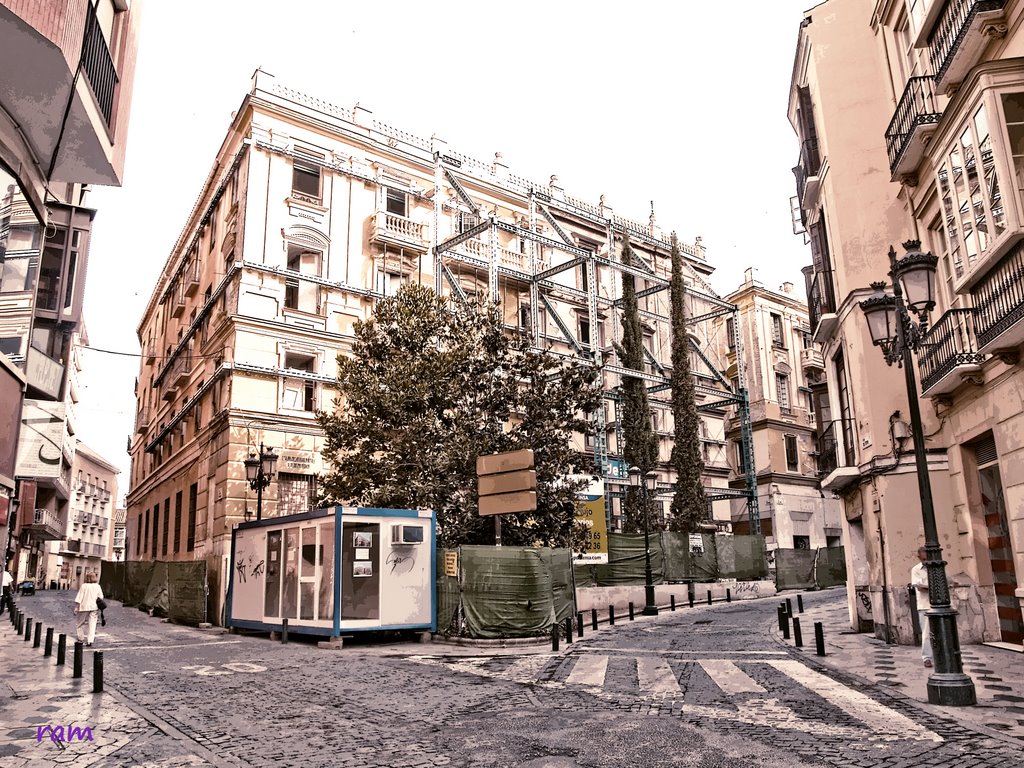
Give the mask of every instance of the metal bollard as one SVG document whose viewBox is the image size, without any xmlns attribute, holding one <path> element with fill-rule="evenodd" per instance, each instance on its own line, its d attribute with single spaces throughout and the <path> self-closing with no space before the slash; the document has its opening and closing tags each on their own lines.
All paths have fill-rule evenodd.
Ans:
<svg viewBox="0 0 1024 768">
<path fill-rule="evenodd" d="M 797 599 L 798 613 L 804 613 L 804 607 L 803 602 L 802 595 L 798 594 Z"/>
<path fill-rule="evenodd" d="M 65 664 L 66 656 L 66 635 L 62 633 L 58 637 L 58 643 L 56 664 L 60 666 Z"/>
<path fill-rule="evenodd" d="M 73 678 L 82 678 L 82 665 L 83 643 L 79 641 L 74 642 L 73 657 Z"/>
<path fill-rule="evenodd" d="M 30 640 L 33 620 L 32 617 L 27 617 L 24 630 L 24 641 Z"/>
<path fill-rule="evenodd" d="M 596 631 L 598 628 L 598 614 L 596 608 L 591 608 L 591 622 L 592 630 Z"/>
<path fill-rule="evenodd" d="M 795 643 L 795 647 L 799 648 L 803 647 L 802 635 L 799 618 L 793 617 L 792 621 L 793 625 L 793 634 Z"/>
<path fill-rule="evenodd" d="M 670 595 L 670 610 L 675 612 L 676 608 L 675 595 L 673 594 L 674 595 Z"/>
<path fill-rule="evenodd" d="M 96 651 L 93 655 L 93 693 L 103 692 L 103 652 Z"/>
<path fill-rule="evenodd" d="M 565 622 L 566 644 L 568 645 L 573 642 L 573 621 L 572 617 L 566 617 Z"/>
<path fill-rule="evenodd" d="M 42 623 L 36 623 L 34 630 L 33 641 L 33 648 L 39 648 L 41 644 Z"/>
<path fill-rule="evenodd" d="M 282 618 L 282 622 L 281 639 L 282 644 L 288 644 L 288 618 Z"/>
<path fill-rule="evenodd" d="M 634 604 L 633 602 L 629 602 L 628 607 L 629 616 L 629 620 L 632 621 L 634 620 Z"/>
<path fill-rule="evenodd" d="M 777 610 L 778 612 L 778 618 L 780 629 L 782 632 L 784 639 L 790 639 L 789 623 L 787 614 L 784 606 L 780 605 Z"/>
<path fill-rule="evenodd" d="M 816 650 L 816 655 L 821 656 L 825 656 L 825 650 L 823 630 L 823 626 L 821 622 L 815 622 L 814 626 Z"/>
<path fill-rule="evenodd" d="M 708 606 L 713 604 L 712 592 L 709 588 L 709 590 L 707 590 L 707 602 Z"/>
<path fill-rule="evenodd" d="M 558 652 L 560 647 L 560 630 L 558 622 L 552 625 L 551 637 L 552 643 L 552 650 Z"/>
<path fill-rule="evenodd" d="M 43 657 L 48 657 L 52 655 L 53 643 L 53 637 L 54 631 L 52 627 L 48 627 L 46 633 Z"/>
<path fill-rule="evenodd" d="M 731 588 L 727 588 L 726 591 L 726 601 L 727 603 L 731 603 Z"/>
<path fill-rule="evenodd" d="M 609 626 L 615 626 L 615 612 L 614 605 L 609 605 Z"/>
<path fill-rule="evenodd" d="M 689 607 L 692 608 L 694 607 L 694 598 L 695 596 L 693 591 L 692 590 L 688 592 L 688 597 Z"/>
<path fill-rule="evenodd" d="M 786 607 L 788 615 L 791 617 L 794 615 L 793 611 L 793 607 L 791 598 L 787 597 L 785 600 Z"/>
<path fill-rule="evenodd" d="M 584 621 L 582 612 L 577 612 L 577 638 L 584 638 Z"/>
</svg>

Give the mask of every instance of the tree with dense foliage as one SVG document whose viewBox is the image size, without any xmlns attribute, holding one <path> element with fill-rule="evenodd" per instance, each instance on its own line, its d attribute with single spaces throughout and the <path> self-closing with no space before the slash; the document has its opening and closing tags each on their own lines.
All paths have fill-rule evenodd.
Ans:
<svg viewBox="0 0 1024 768">
<path fill-rule="evenodd" d="M 696 405 L 694 381 L 690 363 L 690 341 L 688 337 L 683 266 L 676 236 L 673 232 L 671 240 L 671 257 L 672 273 L 670 285 L 670 304 L 672 341 L 671 354 L 671 396 L 674 421 L 674 443 L 670 461 L 676 473 L 676 484 L 670 511 L 668 529 L 686 533 L 697 530 L 697 526 L 707 517 L 707 502 L 702 480 L 704 465 L 701 453 L 701 425 Z"/>
<path fill-rule="evenodd" d="M 621 390 L 621 414 L 624 445 L 621 449 L 626 465 L 638 467 L 643 475 L 656 468 L 658 457 L 658 440 L 653 431 L 646 382 L 642 378 L 624 375 Z M 639 314 L 634 275 L 622 270 L 622 341 L 614 344 L 621 365 L 629 370 L 644 371 L 643 332 Z M 660 526 L 652 503 L 648 503 L 646 511 L 641 512 L 640 493 L 629 487 L 624 500 L 622 530 L 628 533 L 642 532 L 644 528 L 643 513 L 647 515 L 647 524 L 652 531 Z M 621 260 L 626 267 L 638 262 L 626 235 L 623 242 Z"/>
<path fill-rule="evenodd" d="M 590 471 L 590 462 L 570 445 L 572 436 L 591 428 L 586 416 L 601 403 L 594 367 L 566 365 L 556 357 L 532 349 L 526 337 L 505 333 L 497 307 L 465 304 L 453 305 L 425 286 L 409 285 L 377 303 L 373 317 L 355 323 L 352 355 L 338 357 L 338 406 L 335 412 L 317 414 L 325 435 L 323 454 L 329 467 L 322 484 L 325 501 L 375 507 L 432 508 L 437 514 L 440 546 L 494 542 L 494 519 L 478 516 L 476 456 L 531 447 L 534 451 L 538 485 L 537 513 L 502 516 L 502 542 L 511 545 L 565 546 L 579 543 L 580 530 L 574 519 L 575 495 L 585 483 L 569 478 Z"/>
</svg>

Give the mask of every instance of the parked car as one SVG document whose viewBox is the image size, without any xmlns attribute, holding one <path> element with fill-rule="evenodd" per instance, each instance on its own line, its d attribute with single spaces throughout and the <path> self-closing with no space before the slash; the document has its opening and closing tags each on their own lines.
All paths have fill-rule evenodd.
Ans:
<svg viewBox="0 0 1024 768">
<path fill-rule="evenodd" d="M 35 584 L 32 580 L 27 580 L 20 583 L 19 590 L 21 595 L 34 595 L 36 589 Z"/>
</svg>

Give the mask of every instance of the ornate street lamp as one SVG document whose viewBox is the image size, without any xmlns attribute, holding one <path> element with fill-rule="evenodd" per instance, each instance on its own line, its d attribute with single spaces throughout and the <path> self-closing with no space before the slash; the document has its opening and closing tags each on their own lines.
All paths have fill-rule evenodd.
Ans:
<svg viewBox="0 0 1024 768">
<path fill-rule="evenodd" d="M 243 461 L 246 471 L 246 478 L 251 488 L 257 492 L 256 520 L 262 520 L 262 499 L 263 489 L 268 487 L 274 475 L 274 470 L 278 456 L 272 448 L 265 448 L 261 441 L 258 455 L 254 453 L 250 453 L 248 458 Z"/>
<path fill-rule="evenodd" d="M 640 493 L 640 505 L 644 526 L 645 562 L 645 606 L 642 612 L 643 615 L 658 615 L 658 609 L 656 604 L 651 561 L 651 552 L 649 538 L 649 518 L 648 507 L 650 495 L 657 489 L 657 474 L 653 470 L 646 473 L 643 477 L 645 483 L 641 483 L 641 470 L 634 466 L 628 469 L 629 485 Z"/>
<path fill-rule="evenodd" d="M 918 350 L 927 327 L 927 315 L 934 307 L 934 277 L 937 257 L 919 251 L 920 241 L 911 240 L 903 243 L 908 253 L 897 262 L 895 249 L 890 246 L 889 255 L 893 294 L 886 293 L 884 283 L 871 283 L 877 293 L 860 303 L 866 319 L 873 344 L 881 348 L 887 364 L 902 366 L 904 370 L 925 537 L 926 562 L 931 608 L 927 612 L 935 660 L 927 685 L 929 702 L 942 705 L 964 706 L 976 704 L 976 694 L 973 682 L 963 671 L 956 619 L 957 612 L 951 606 L 948 583 L 936 525 L 912 352 Z M 911 316 L 911 311 L 917 315 L 917 322 Z"/>
</svg>

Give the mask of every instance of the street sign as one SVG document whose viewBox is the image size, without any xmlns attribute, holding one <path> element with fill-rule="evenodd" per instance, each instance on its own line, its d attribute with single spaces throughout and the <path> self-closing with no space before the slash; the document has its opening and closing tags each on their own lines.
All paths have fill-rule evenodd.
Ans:
<svg viewBox="0 0 1024 768">
<path fill-rule="evenodd" d="M 522 449 L 516 451 L 478 456 L 477 461 L 477 472 L 478 476 L 490 475 L 534 468 L 534 453 L 532 449 Z"/>
<path fill-rule="evenodd" d="M 536 473 L 534 469 L 534 453 L 530 448 L 510 452 L 477 456 L 479 511 L 480 516 L 488 516 L 536 511 L 537 501 L 536 489 L 537 485 Z M 496 522 L 496 541 L 500 543 L 500 517 Z"/>
<path fill-rule="evenodd" d="M 525 469 L 512 472 L 506 472 L 495 475 L 485 475 L 478 478 L 478 492 L 480 496 L 536 490 L 536 472 L 532 469 Z"/>
<path fill-rule="evenodd" d="M 536 510 L 537 495 L 535 491 L 524 491 L 513 493 L 505 493 L 488 496 L 481 496 L 479 500 L 479 515 L 484 516 L 507 514 L 522 512 L 531 512 Z"/>
<path fill-rule="evenodd" d="M 458 577 L 458 550 L 444 550 L 444 570 L 445 576 L 452 577 Z"/>
<path fill-rule="evenodd" d="M 588 478 L 590 484 L 578 494 L 576 504 L 576 520 L 586 528 L 583 552 L 574 552 L 574 563 L 579 564 L 606 564 L 608 560 L 608 547 L 605 511 L 604 481 L 599 478 Z"/>
</svg>

